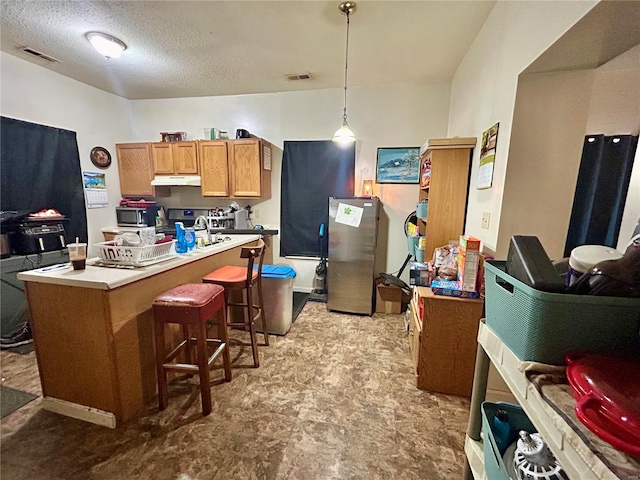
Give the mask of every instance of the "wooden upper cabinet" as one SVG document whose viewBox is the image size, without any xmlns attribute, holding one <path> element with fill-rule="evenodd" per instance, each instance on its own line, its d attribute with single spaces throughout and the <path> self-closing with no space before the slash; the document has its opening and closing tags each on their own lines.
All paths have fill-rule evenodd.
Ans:
<svg viewBox="0 0 640 480">
<path fill-rule="evenodd" d="M 198 175 L 197 142 L 185 142 L 180 142 L 172 143 L 172 148 L 174 173 L 178 174 L 193 175 Z"/>
<path fill-rule="evenodd" d="M 265 199 L 271 198 L 271 153 L 270 144 L 259 139 L 248 139 L 244 140 L 235 140 L 229 141 L 229 152 L 228 152 L 230 175 L 230 195 L 234 197 L 257 197 Z M 264 147 L 268 148 L 268 169 L 265 168 L 263 150 Z"/>
<path fill-rule="evenodd" d="M 153 168 L 154 174 L 173 174 L 173 162 L 171 144 L 167 142 L 160 142 L 156 143 L 152 143 L 151 147 L 153 162 Z"/>
<path fill-rule="evenodd" d="M 200 166 L 201 184 L 201 191 L 203 196 L 225 197 L 229 197 L 229 191 L 228 144 L 226 141 L 222 140 L 220 141 L 202 141 L 198 142 L 198 154 Z"/>
<path fill-rule="evenodd" d="M 154 187 L 150 184 L 153 177 L 153 172 L 151 156 L 151 148 L 149 143 L 129 143 L 125 144 L 117 144 L 116 149 L 118 165 L 121 193 L 123 197 L 132 196 L 155 196 L 156 193 Z"/>
<path fill-rule="evenodd" d="M 185 142 L 157 142 L 151 144 L 154 173 L 157 175 L 198 175 L 197 142 L 183 141 Z"/>
</svg>

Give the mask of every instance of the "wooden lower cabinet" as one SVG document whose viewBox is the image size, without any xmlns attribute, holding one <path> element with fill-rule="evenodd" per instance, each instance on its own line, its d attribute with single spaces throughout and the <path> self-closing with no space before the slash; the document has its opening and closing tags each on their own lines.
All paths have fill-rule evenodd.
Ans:
<svg viewBox="0 0 640 480">
<path fill-rule="evenodd" d="M 424 390 L 470 397 L 472 388 L 477 344 L 477 334 L 483 311 L 483 301 L 478 299 L 465 299 L 434 295 L 430 289 L 425 287 L 414 287 L 415 291 L 411 304 L 411 314 L 409 338 L 410 346 L 417 377 L 417 387 Z"/>
</svg>

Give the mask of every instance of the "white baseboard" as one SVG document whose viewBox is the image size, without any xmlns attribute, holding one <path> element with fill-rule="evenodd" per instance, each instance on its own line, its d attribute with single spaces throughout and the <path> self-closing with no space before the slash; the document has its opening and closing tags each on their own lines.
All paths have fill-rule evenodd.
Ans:
<svg viewBox="0 0 640 480">
<path fill-rule="evenodd" d="M 44 397 L 42 403 L 43 409 L 56 413 L 74 418 L 92 423 L 110 428 L 116 428 L 116 418 L 113 413 L 74 403 L 51 397 Z"/>
<path fill-rule="evenodd" d="M 311 293 L 313 290 L 313 288 L 309 287 L 294 287 L 293 291 L 295 292 L 306 293 Z"/>
</svg>

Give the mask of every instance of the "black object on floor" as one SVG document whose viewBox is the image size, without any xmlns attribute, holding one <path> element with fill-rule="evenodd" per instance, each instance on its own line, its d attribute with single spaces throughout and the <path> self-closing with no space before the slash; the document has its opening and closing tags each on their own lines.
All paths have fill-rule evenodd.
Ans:
<svg viewBox="0 0 640 480">
<path fill-rule="evenodd" d="M 24 324 L 17 329 L 17 330 L 7 337 L 0 337 L 0 348 L 5 349 L 17 347 L 30 344 L 33 342 L 31 330 L 29 322 Z"/>
<path fill-rule="evenodd" d="M 0 394 L 1 398 L 0 407 L 1 418 L 3 418 L 35 399 L 37 395 L 8 387 L 0 386 Z"/>
<path fill-rule="evenodd" d="M 34 347 L 33 343 L 28 343 L 30 344 L 26 344 L 13 347 L 2 347 L 2 349 L 12 353 L 23 355 L 26 355 L 34 351 Z"/>
<path fill-rule="evenodd" d="M 311 301 L 325 303 L 327 302 L 327 298 L 328 294 L 326 293 L 318 293 L 312 292 L 309 296 L 308 300 Z"/>
<path fill-rule="evenodd" d="M 293 292 L 293 322 L 302 310 L 304 306 L 309 298 L 309 294 L 302 292 Z"/>
</svg>

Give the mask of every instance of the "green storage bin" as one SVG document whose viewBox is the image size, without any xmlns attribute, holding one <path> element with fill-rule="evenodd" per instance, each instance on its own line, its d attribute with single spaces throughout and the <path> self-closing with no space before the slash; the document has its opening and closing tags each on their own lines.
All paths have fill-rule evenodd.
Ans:
<svg viewBox="0 0 640 480">
<path fill-rule="evenodd" d="M 551 293 L 536 290 L 505 273 L 505 261 L 485 261 L 485 293 L 486 323 L 521 360 L 532 361 L 556 365 L 565 365 L 564 354 L 572 352 L 608 354 L 640 353 L 640 299 Z"/>
<path fill-rule="evenodd" d="M 492 428 L 492 420 L 499 409 L 506 410 L 509 416 L 509 423 L 511 432 L 509 445 L 518 439 L 518 432 L 523 429 L 529 433 L 534 433 L 538 432 L 521 407 L 506 403 L 499 403 L 483 402 L 481 407 L 482 417 L 483 437 L 484 465 L 487 479 L 494 480 L 510 480 L 510 479 L 495 441 L 495 434 Z"/>
</svg>

